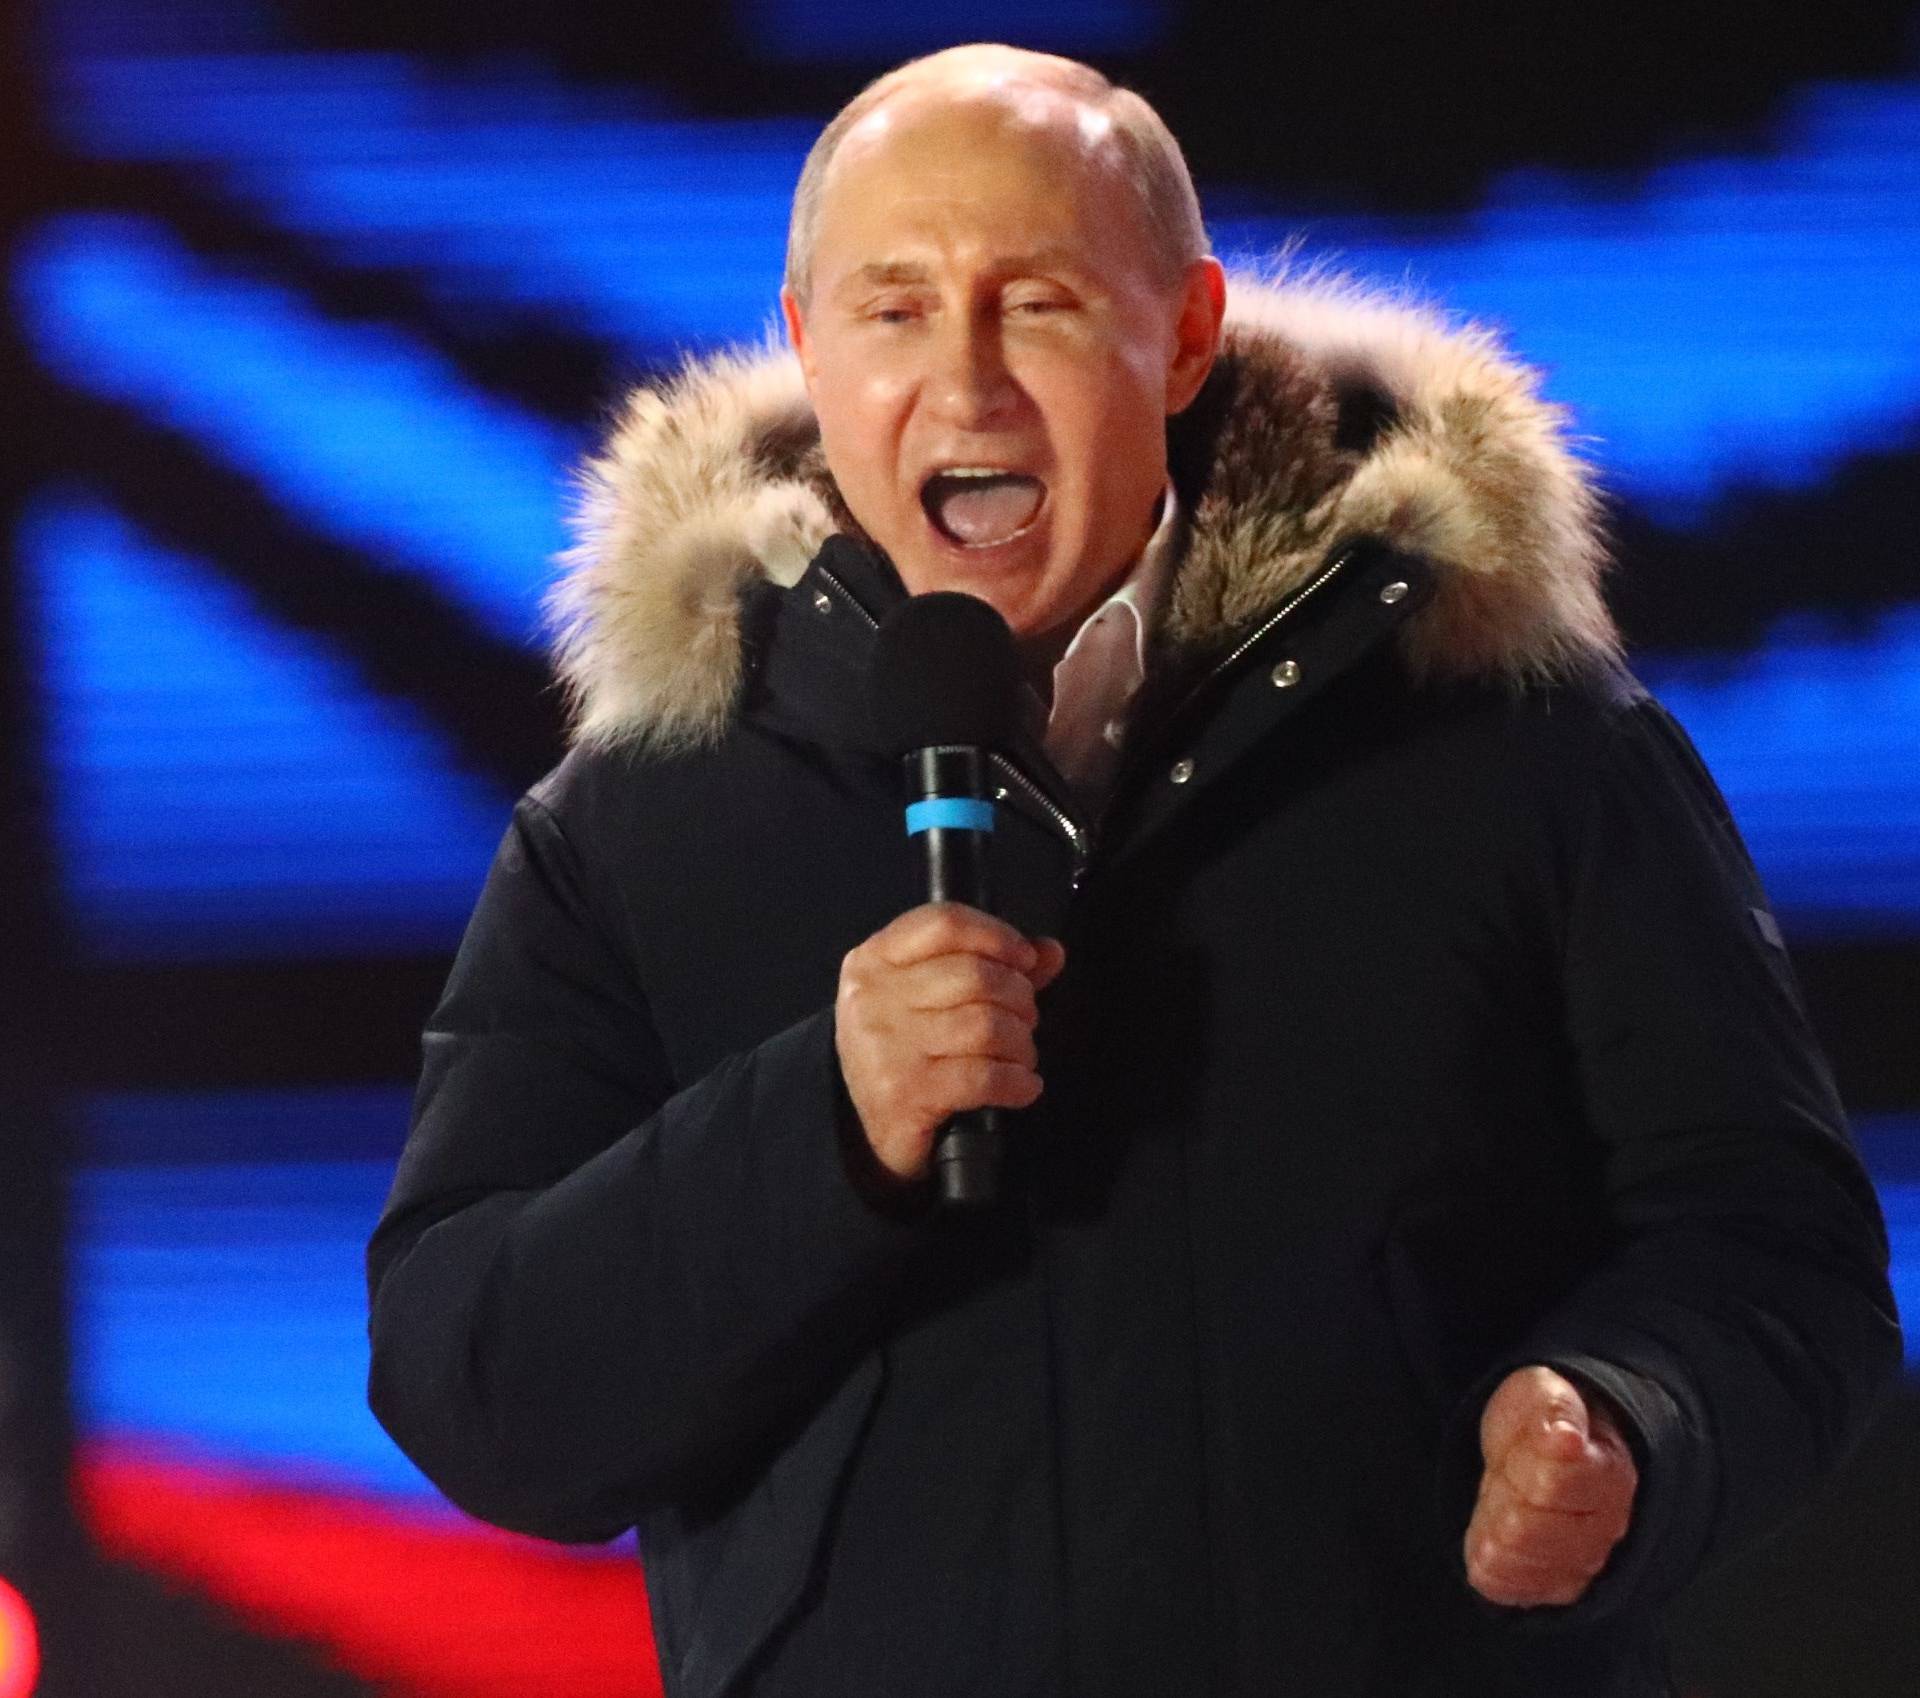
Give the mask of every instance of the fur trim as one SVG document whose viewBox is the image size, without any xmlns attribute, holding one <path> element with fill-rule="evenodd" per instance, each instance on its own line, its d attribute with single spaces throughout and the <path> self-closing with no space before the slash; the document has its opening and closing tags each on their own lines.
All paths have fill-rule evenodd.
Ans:
<svg viewBox="0 0 1920 1698">
<path fill-rule="evenodd" d="M 709 741 L 722 731 L 740 682 L 739 592 L 755 576 L 794 583 L 833 528 L 826 501 L 798 467 L 817 435 L 797 362 L 770 343 L 754 352 L 729 353 L 687 368 L 665 388 L 641 387 L 629 397 L 605 450 L 584 467 L 574 525 L 577 541 L 561 558 L 563 574 L 547 598 L 559 675 L 569 696 L 575 742 L 600 746 L 634 738 L 669 748 Z"/>
<path fill-rule="evenodd" d="M 1216 650 L 1314 573 L 1332 551 L 1361 536 L 1377 537 L 1436 566 L 1437 593 L 1402 629 L 1403 656 L 1415 678 L 1496 676 L 1519 686 L 1548 681 L 1620 650 L 1599 590 L 1605 559 L 1590 474 L 1568 444 L 1563 410 L 1539 398 L 1536 373 L 1512 360 L 1484 328 L 1452 325 L 1433 310 L 1322 277 L 1265 282 L 1234 278 L 1223 355 L 1200 400 L 1169 427 L 1170 462 L 1192 519 L 1161 639 L 1172 660 Z M 572 702 L 575 741 L 683 747 L 715 739 L 725 728 L 740 682 L 739 590 L 754 576 L 792 584 L 844 515 L 820 464 L 816 431 L 795 359 L 774 344 L 689 364 L 673 382 L 631 395 L 605 450 L 585 467 L 575 542 L 550 597 L 559 674 Z"/>
</svg>

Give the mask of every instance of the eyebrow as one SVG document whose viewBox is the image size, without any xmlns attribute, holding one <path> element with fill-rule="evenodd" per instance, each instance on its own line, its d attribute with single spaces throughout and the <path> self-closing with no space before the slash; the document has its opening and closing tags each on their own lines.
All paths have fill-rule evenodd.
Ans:
<svg viewBox="0 0 1920 1698">
<path fill-rule="evenodd" d="M 835 291 L 836 296 L 845 296 L 866 288 L 910 285 L 928 282 L 931 277 L 931 269 L 922 263 L 906 261 L 868 262 L 850 274 Z"/>
<path fill-rule="evenodd" d="M 870 261 L 849 274 L 834 292 L 835 296 L 844 298 L 864 289 L 921 285 L 933 280 L 933 268 L 918 260 Z M 1048 271 L 1063 271 L 1083 279 L 1090 275 L 1084 259 L 1067 248 L 1056 245 L 1012 256 L 992 267 L 993 273 L 1004 276 L 1019 276 Z"/>
</svg>

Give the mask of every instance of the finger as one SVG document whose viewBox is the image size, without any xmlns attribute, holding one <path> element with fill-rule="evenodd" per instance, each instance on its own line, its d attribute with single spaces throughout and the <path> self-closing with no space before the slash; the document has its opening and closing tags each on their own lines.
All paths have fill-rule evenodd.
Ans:
<svg viewBox="0 0 1920 1698">
<path fill-rule="evenodd" d="M 1031 985 L 1035 993 L 1045 990 L 1059 975 L 1065 966 L 1066 954 L 1064 946 L 1059 940 L 1051 938 L 1035 939 L 1038 960 L 1031 976 Z"/>
<path fill-rule="evenodd" d="M 1561 1375 L 1542 1365 L 1519 1369 L 1508 1375 L 1490 1398 L 1482 1417 L 1481 1436 L 1483 1454 L 1488 1463 L 1496 1460 L 1524 1438 L 1545 1446 L 1549 1454 L 1578 1455 L 1588 1435 L 1587 1411 L 1578 1389 Z"/>
<path fill-rule="evenodd" d="M 1463 1541 L 1463 1553 L 1470 1583 L 1493 1601 L 1512 1604 L 1566 1603 L 1579 1596 L 1606 1565 L 1615 1541 L 1591 1535 L 1591 1523 L 1541 1518 L 1544 1525 L 1527 1533 L 1508 1528 L 1504 1537 L 1496 1519 L 1491 1522 L 1476 1518 Z"/>
<path fill-rule="evenodd" d="M 981 1107 L 1026 1108 L 1039 1098 L 1043 1081 L 1032 1068 L 1008 1062 L 967 1057 L 945 1057 L 929 1060 L 926 1070 L 929 1091 L 936 1111 L 932 1118 L 943 1121 L 952 1115 Z"/>
<path fill-rule="evenodd" d="M 897 917 L 869 940 L 884 961 L 896 967 L 910 966 L 940 955 L 962 952 L 991 958 L 1023 974 L 1031 972 L 1038 959 L 1038 950 L 1016 929 L 1003 920 L 966 905 L 954 903 L 929 903 L 916 907 Z"/>
<path fill-rule="evenodd" d="M 1462 1545 L 1470 1584 L 1493 1602 L 1521 1605 L 1570 1602 L 1580 1596 L 1605 1567 L 1625 1527 L 1624 1517 L 1603 1526 L 1599 1518 L 1568 1518 L 1528 1512 L 1518 1519 L 1496 1510 L 1476 1514 Z"/>
<path fill-rule="evenodd" d="M 1493 1558 L 1468 1564 L 1468 1579 L 1474 1590 L 1490 1602 L 1509 1607 L 1567 1606 L 1579 1601 L 1591 1585 L 1593 1576 L 1575 1573 L 1546 1573 Z"/>
<path fill-rule="evenodd" d="M 1630 1500 L 1637 1486 L 1637 1472 L 1629 1452 L 1583 1442 L 1578 1455 L 1570 1458 L 1560 1453 L 1551 1438 L 1538 1445 L 1523 1440 L 1509 1449 L 1494 1467 L 1517 1499 L 1535 1509 L 1573 1515 L 1590 1514 L 1610 1510 Z"/>
<path fill-rule="evenodd" d="M 1034 985 L 1026 975 L 1000 962 L 972 954 L 952 954 L 931 958 L 901 972 L 913 975 L 904 992 L 906 1007 L 920 1012 L 956 1008 L 970 1004 L 995 1004 L 1032 1024 L 1038 1016 Z"/>
<path fill-rule="evenodd" d="M 1519 1585 L 1541 1590 L 1589 1586 L 1606 1564 L 1611 1551 L 1583 1546 L 1577 1550 L 1520 1550 L 1489 1538 L 1467 1543 L 1467 1575 L 1484 1579 L 1498 1575 L 1505 1585 Z"/>
<path fill-rule="evenodd" d="M 1484 1504 L 1470 1525 L 1469 1534 L 1485 1550 L 1515 1561 L 1541 1566 L 1572 1567 L 1590 1573 L 1598 1569 L 1626 1529 L 1624 1516 L 1602 1514 L 1574 1516 L 1536 1510 L 1507 1497 Z"/>
<path fill-rule="evenodd" d="M 1031 1070 L 1037 1065 L 1037 1052 L 1030 1024 L 994 1005 L 976 1003 L 924 1015 L 914 1033 L 928 1058 L 974 1058 L 1010 1062 Z"/>
</svg>

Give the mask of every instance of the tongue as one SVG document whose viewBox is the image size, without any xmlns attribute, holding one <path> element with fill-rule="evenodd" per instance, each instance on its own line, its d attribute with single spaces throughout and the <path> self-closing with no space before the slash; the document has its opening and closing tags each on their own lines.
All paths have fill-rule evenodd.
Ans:
<svg viewBox="0 0 1920 1698">
<path fill-rule="evenodd" d="M 1044 491 L 1036 479 L 1015 473 L 985 478 L 937 477 L 929 493 L 928 507 L 937 525 L 953 539 L 971 546 L 991 545 L 1008 539 L 1029 523 L 1038 511 Z"/>
</svg>

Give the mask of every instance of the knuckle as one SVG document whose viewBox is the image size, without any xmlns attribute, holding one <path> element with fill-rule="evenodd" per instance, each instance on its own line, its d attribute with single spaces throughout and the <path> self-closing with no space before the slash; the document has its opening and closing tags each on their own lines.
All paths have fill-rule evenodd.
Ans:
<svg viewBox="0 0 1920 1698">
<path fill-rule="evenodd" d="M 1037 1083 L 1029 1070 L 1007 1061 L 996 1060 L 986 1063 L 984 1089 L 990 1102 L 996 1106 L 1013 1107 L 1025 1106 L 1037 1093 Z"/>
<path fill-rule="evenodd" d="M 958 903 L 949 902 L 932 905 L 932 936 L 945 947 L 954 948 L 967 946 L 981 935 L 983 916 L 976 911 Z"/>
<path fill-rule="evenodd" d="M 973 1056 L 946 1057 L 942 1063 L 943 1085 L 943 1108 L 949 1112 L 980 1105 L 987 1084 L 989 1064 Z"/>
<path fill-rule="evenodd" d="M 1001 1047 L 1002 1039 L 1001 1023 L 994 1010 L 986 1005 L 976 1005 L 969 1011 L 968 1032 L 971 1047 L 981 1056 L 991 1058 L 995 1056 Z"/>
<path fill-rule="evenodd" d="M 1013 1007 L 1021 1004 L 1023 986 L 1029 998 L 1032 988 L 1025 978 L 1000 961 L 978 956 L 979 968 L 978 984 L 982 995 L 1004 1006 Z"/>
</svg>

